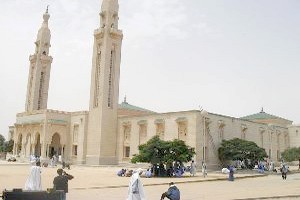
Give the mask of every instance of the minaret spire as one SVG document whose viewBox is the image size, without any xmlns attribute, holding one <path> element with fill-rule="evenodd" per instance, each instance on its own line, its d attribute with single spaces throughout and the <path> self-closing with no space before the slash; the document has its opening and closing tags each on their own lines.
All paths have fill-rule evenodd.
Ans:
<svg viewBox="0 0 300 200">
<path fill-rule="evenodd" d="M 104 11 L 109 11 L 118 12 L 119 7 L 118 0 L 103 0 L 101 8 L 102 13 Z"/>
<path fill-rule="evenodd" d="M 100 27 L 94 31 L 94 43 L 92 69 L 90 95 L 90 104 L 88 126 L 87 142 L 94 145 L 89 145 L 87 148 L 86 164 L 115 164 L 118 162 L 116 153 L 118 122 L 117 115 L 119 95 L 119 82 L 120 70 L 121 48 L 123 35 L 122 31 L 118 29 L 118 12 L 119 6 L 117 0 L 103 0 L 100 15 Z"/>
<path fill-rule="evenodd" d="M 101 8 L 100 19 L 100 27 L 102 28 L 106 27 L 113 28 L 118 28 L 118 15 L 119 7 L 118 0 L 103 0 Z"/>
<path fill-rule="evenodd" d="M 50 17 L 48 10 L 48 5 L 46 11 L 43 15 L 43 20 L 42 25 L 38 32 L 37 37 L 35 44 L 35 53 L 29 57 L 30 63 L 27 91 L 26 104 L 26 112 L 31 112 L 35 110 L 47 109 L 48 92 L 49 86 L 50 73 L 52 58 L 49 54 L 50 43 L 51 35 L 50 31 L 48 27 L 48 21 Z"/>
</svg>

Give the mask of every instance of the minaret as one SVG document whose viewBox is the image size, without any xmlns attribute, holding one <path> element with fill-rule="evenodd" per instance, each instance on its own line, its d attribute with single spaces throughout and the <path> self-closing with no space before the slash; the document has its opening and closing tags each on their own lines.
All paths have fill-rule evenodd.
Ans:
<svg viewBox="0 0 300 200">
<path fill-rule="evenodd" d="M 121 57 L 121 45 L 123 36 L 122 31 L 118 29 L 118 8 L 119 10 L 118 0 L 103 0 L 101 8 L 100 19 L 100 26 L 94 33 L 94 40 L 93 55 L 91 79 L 90 98 L 89 118 L 87 139 L 88 145 L 87 150 L 86 163 L 94 165 L 104 164 L 117 164 L 117 115 L 119 92 L 120 61 Z"/>
<path fill-rule="evenodd" d="M 48 27 L 48 21 L 50 17 L 48 13 L 48 6 L 47 9 L 43 16 L 43 22 L 41 27 L 38 32 L 37 37 L 35 44 L 35 53 L 29 57 L 30 65 L 28 81 L 26 103 L 26 112 L 31 112 L 35 110 L 40 110 L 47 109 L 48 92 L 49 86 L 50 72 L 52 60 L 52 56 L 49 56 L 50 40 L 51 36 L 50 31 Z"/>
</svg>

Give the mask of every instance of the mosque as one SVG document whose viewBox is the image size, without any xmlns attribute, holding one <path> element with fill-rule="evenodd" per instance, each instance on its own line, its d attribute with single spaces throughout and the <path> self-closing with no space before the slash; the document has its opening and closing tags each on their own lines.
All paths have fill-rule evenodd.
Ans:
<svg viewBox="0 0 300 200">
<path fill-rule="evenodd" d="M 29 71 L 25 111 L 17 114 L 15 124 L 9 127 L 10 138 L 14 140 L 13 154 L 21 160 L 28 160 L 30 155 L 36 155 L 45 160 L 54 155 L 58 155 L 75 164 L 100 165 L 114 165 L 120 163 L 129 162 L 131 157 L 138 152 L 138 146 L 156 135 L 165 140 L 179 139 L 185 141 L 189 146 L 194 147 L 196 152 L 195 161 L 199 163 L 204 160 L 208 166 L 219 166 L 217 150 L 223 140 L 239 138 L 255 142 L 259 146 L 265 149 L 270 159 L 274 161 L 279 161 L 281 152 L 290 147 L 298 147 L 300 143 L 300 126 L 292 125 L 292 121 L 266 113 L 263 109 L 258 113 L 239 118 L 197 110 L 181 111 L 177 112 L 159 113 L 129 104 L 126 99 L 120 104 L 118 103 L 119 95 L 119 85 L 121 50 L 123 34 L 118 27 L 118 13 L 119 7 L 118 0 L 103 0 L 100 13 L 100 25 L 94 32 L 94 40 L 90 94 L 89 111 L 69 112 L 48 109 L 47 104 L 51 64 L 53 59 L 50 55 L 51 35 L 48 23 L 50 16 L 47 10 L 43 15 L 43 21 L 37 35 L 34 54 L 29 56 Z"/>
</svg>

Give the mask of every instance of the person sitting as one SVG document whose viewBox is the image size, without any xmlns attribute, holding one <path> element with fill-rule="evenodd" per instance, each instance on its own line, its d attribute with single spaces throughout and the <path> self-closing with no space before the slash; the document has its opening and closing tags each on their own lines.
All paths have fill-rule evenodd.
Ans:
<svg viewBox="0 0 300 200">
<path fill-rule="evenodd" d="M 131 177 L 133 173 L 133 170 L 127 170 L 125 174 L 126 177 Z"/>
<path fill-rule="evenodd" d="M 262 163 L 259 163 L 258 166 L 258 173 L 264 173 L 264 167 Z"/>
<path fill-rule="evenodd" d="M 175 186 L 173 182 L 171 182 L 170 184 L 169 182 L 169 187 L 168 191 L 162 194 L 161 199 L 162 200 L 166 197 L 171 200 L 180 200 L 180 193 L 179 189 Z"/>
<path fill-rule="evenodd" d="M 116 174 L 121 177 L 124 176 L 125 176 L 126 170 L 127 169 L 122 169 Z"/>
<path fill-rule="evenodd" d="M 179 168 L 175 170 L 175 176 L 178 177 L 182 177 L 182 176 L 184 172 L 184 171 L 180 166 Z"/>
<path fill-rule="evenodd" d="M 174 173 L 173 167 L 171 165 L 167 170 L 167 176 L 172 177 Z"/>
<path fill-rule="evenodd" d="M 224 174 L 228 174 L 229 173 L 229 169 L 227 168 L 222 168 L 221 172 Z"/>
<path fill-rule="evenodd" d="M 146 178 L 151 178 L 152 176 L 152 174 L 151 169 L 147 169 L 147 171 L 145 173 Z"/>
<path fill-rule="evenodd" d="M 65 162 L 63 159 L 62 164 L 62 169 L 65 169 L 66 168 L 70 170 L 70 163 L 69 162 Z"/>
</svg>

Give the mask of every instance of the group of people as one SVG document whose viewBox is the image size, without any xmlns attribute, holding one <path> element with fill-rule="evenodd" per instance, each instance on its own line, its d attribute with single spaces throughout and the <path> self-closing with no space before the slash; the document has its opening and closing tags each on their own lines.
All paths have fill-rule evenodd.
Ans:
<svg viewBox="0 0 300 200">
<path fill-rule="evenodd" d="M 37 162 L 32 163 L 32 165 L 30 169 L 30 172 L 25 184 L 25 190 L 34 191 L 42 191 L 41 176 L 42 171 L 41 170 L 41 164 L 39 160 L 35 161 Z M 53 183 L 53 189 L 56 190 L 62 190 L 64 191 L 63 195 L 64 200 L 66 199 L 66 193 L 68 193 L 68 181 L 74 178 L 73 176 L 65 172 L 63 169 L 59 168 L 57 171 L 57 173 L 58 175 L 54 178 Z"/>
<path fill-rule="evenodd" d="M 185 172 L 189 172 L 191 176 L 195 176 L 196 172 L 196 165 L 194 161 L 192 161 L 190 165 L 186 167 L 180 163 L 176 163 L 172 165 L 167 165 L 167 167 L 163 164 L 162 163 L 158 164 L 153 164 L 152 167 L 148 168 L 145 172 L 144 174 L 146 178 L 150 178 L 154 176 L 163 177 L 182 177 Z M 120 169 L 117 173 L 118 176 L 123 177 L 128 177 L 132 176 L 133 172 L 132 170 L 124 169 Z M 202 172 L 204 179 L 207 175 L 207 169 L 206 165 L 203 161 L 202 164 Z"/>
<path fill-rule="evenodd" d="M 165 165 L 161 163 L 152 165 L 151 169 L 150 169 L 153 176 L 164 177 L 164 176 L 173 177 L 182 177 L 185 172 L 189 172 L 191 176 L 195 176 L 196 172 L 196 165 L 194 161 L 192 161 L 190 165 L 186 167 L 182 164 L 184 163 L 176 162 L 172 163 L 174 164 L 170 164 L 170 163 L 165 166 Z M 202 168 L 202 169 L 204 176 L 204 178 L 207 174 L 206 165 L 203 161 Z"/>
<path fill-rule="evenodd" d="M 142 182 L 141 181 L 140 176 L 142 173 L 143 172 L 142 169 L 136 169 L 138 170 L 134 170 L 129 183 L 128 191 L 128 195 L 127 200 L 145 200 L 146 198 L 144 191 Z M 162 200 L 165 198 L 167 198 L 171 200 L 180 200 L 180 192 L 173 182 L 171 182 L 167 191 L 162 194 L 160 199 Z"/>
<path fill-rule="evenodd" d="M 184 172 L 187 171 L 189 172 L 191 176 L 195 176 L 196 172 L 196 165 L 194 161 L 192 161 L 190 165 L 186 168 L 182 165 L 178 163 L 175 163 L 171 166 L 167 167 L 167 170 L 163 164 L 154 165 L 145 172 L 145 177 L 148 178 L 154 175 L 154 174 L 158 176 L 172 176 L 181 177 Z M 140 177 L 143 173 L 142 169 L 137 169 L 132 172 L 132 175 L 129 183 L 127 200 L 144 200 L 146 199 L 142 183 Z M 166 198 L 172 200 L 180 200 L 180 191 L 176 185 L 172 182 L 171 182 L 167 191 L 162 194 L 160 200 L 162 200 Z M 204 177 L 208 176 L 207 175 L 207 170 L 206 163 L 202 161 L 202 172 Z M 122 169 L 116 174 L 119 176 L 126 176 L 126 171 L 128 171 L 129 170 Z M 232 180 L 233 178 L 233 173 L 232 175 Z"/>
<path fill-rule="evenodd" d="M 121 177 L 131 177 L 133 174 L 133 170 L 123 169 L 121 169 L 121 170 L 117 172 L 117 175 Z"/>
<path fill-rule="evenodd" d="M 270 170 L 268 171 L 277 173 L 277 170 L 275 169 L 275 165 L 273 161 L 270 161 L 270 162 L 266 164 L 263 162 L 258 162 L 257 167 L 259 173 L 264 173 L 265 170 Z M 287 164 L 282 160 L 280 163 L 280 167 L 279 169 L 281 173 L 283 181 L 284 180 L 286 180 L 288 171 L 288 167 L 289 168 Z"/>
<path fill-rule="evenodd" d="M 131 177 L 129 184 L 128 191 L 128 195 L 127 200 L 146 200 L 142 182 L 139 176 L 143 173 L 142 169 L 132 170 L 121 169 L 117 174 L 119 176 L 126 176 Z M 25 190 L 36 191 L 42 191 L 41 176 L 41 162 L 36 158 L 34 163 L 31 167 L 29 175 L 25 184 Z M 66 193 L 68 193 L 68 181 L 73 179 L 74 177 L 63 170 L 60 167 L 57 171 L 58 175 L 54 178 L 53 183 L 53 190 L 64 190 L 64 199 L 66 199 Z M 180 200 L 180 192 L 173 182 L 170 182 L 168 190 L 161 195 L 161 200 L 165 198 L 172 200 Z M 234 174 L 235 168 L 232 166 L 228 166 L 230 167 L 222 169 L 222 173 L 226 169 L 226 173 L 229 173 L 228 180 L 230 181 L 234 181 Z M 282 177 L 285 181 L 288 170 L 288 166 L 282 161 L 280 171 L 281 169 Z M 192 177 L 196 174 L 196 165 L 193 160 L 189 167 L 189 171 Z M 204 178 L 207 174 L 206 169 L 206 165 L 203 161 L 202 166 L 202 170 Z M 145 173 L 146 177 L 152 176 L 152 172 L 150 168 Z"/>
<path fill-rule="evenodd" d="M 273 172 L 277 173 L 277 169 L 275 167 L 275 163 L 272 161 L 267 162 L 265 161 L 258 161 L 256 162 L 255 163 L 254 168 L 257 169 L 258 173 L 263 173 L 266 171 Z M 289 169 L 288 165 L 282 160 L 280 163 L 280 167 L 279 169 L 283 180 L 286 180 Z M 228 166 L 230 167 L 224 168 L 222 169 L 222 173 L 228 173 L 229 175 L 229 176 L 228 180 L 233 181 L 234 179 L 234 172 L 236 168 L 232 166 Z M 300 168 L 300 159 L 299 161 L 299 170 Z"/>
</svg>

